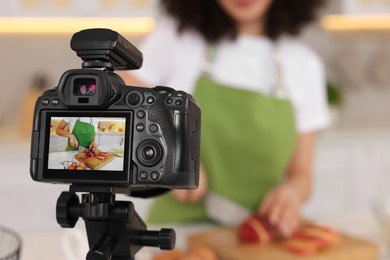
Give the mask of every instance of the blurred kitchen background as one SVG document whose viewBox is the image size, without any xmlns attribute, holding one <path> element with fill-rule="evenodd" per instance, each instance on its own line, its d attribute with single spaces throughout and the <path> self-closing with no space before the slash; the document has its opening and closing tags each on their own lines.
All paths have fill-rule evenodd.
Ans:
<svg viewBox="0 0 390 260">
<path fill-rule="evenodd" d="M 319 53 L 326 65 L 328 80 L 328 91 L 332 114 L 332 127 L 319 134 L 315 164 L 314 193 L 305 209 L 305 217 L 333 225 L 341 230 L 373 241 L 380 247 L 382 259 L 386 259 L 387 249 L 390 243 L 380 231 L 390 231 L 390 204 L 386 207 L 386 198 L 390 197 L 390 2 L 386 0 L 329 0 L 318 21 L 304 32 L 302 38 Z M 66 186 L 35 183 L 29 177 L 29 137 L 34 103 L 37 97 L 43 90 L 56 86 L 61 75 L 65 70 L 81 67 L 81 61 L 69 47 L 70 38 L 73 32 L 88 27 L 107 27 L 118 31 L 136 46 L 158 23 L 159 13 L 157 0 L 2 0 L 0 11 L 0 226 L 6 226 L 18 232 L 24 239 L 25 252 L 29 252 L 42 241 L 56 239 L 63 230 L 55 223 L 55 203 L 60 193 Z M 146 215 L 149 200 L 133 200 L 142 217 Z M 62 248 L 61 244 L 45 249 L 45 256 Z M 44 259 L 36 251 L 34 256 L 24 254 L 24 259 Z M 60 19 L 68 16 L 85 18 Z M 170 86 L 177 89 L 181 86 Z"/>
</svg>

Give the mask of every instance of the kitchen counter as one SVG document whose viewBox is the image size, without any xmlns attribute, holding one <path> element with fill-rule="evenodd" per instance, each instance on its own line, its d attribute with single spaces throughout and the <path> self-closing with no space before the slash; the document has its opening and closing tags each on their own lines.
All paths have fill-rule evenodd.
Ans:
<svg viewBox="0 0 390 260">
<path fill-rule="evenodd" d="M 382 164 L 390 169 L 387 152 L 390 147 L 390 131 L 372 131 L 352 132 L 331 132 L 323 133 L 319 139 L 319 148 L 316 165 L 316 170 L 319 176 L 311 204 L 306 214 L 307 218 L 331 225 L 346 233 L 373 241 L 379 246 L 381 254 L 380 260 L 390 259 L 390 255 L 381 233 L 381 229 L 371 212 L 370 208 L 358 206 L 360 202 L 367 204 L 371 193 L 386 194 L 381 191 L 388 189 L 388 171 L 377 167 Z M 43 259 L 74 260 L 68 258 L 63 248 L 64 238 L 69 233 L 76 233 L 75 229 L 61 229 L 55 221 L 55 204 L 60 192 L 68 189 L 68 185 L 52 185 L 33 182 L 29 175 L 29 169 L 30 137 L 20 137 L 13 131 L 4 131 L 0 128 L 0 162 L 2 179 L 0 183 L 0 209 L 0 224 L 15 230 L 22 235 L 23 243 L 22 260 Z M 187 235 L 210 229 L 216 226 L 201 224 L 192 225 L 170 225 L 153 228 L 158 230 L 163 227 L 175 228 L 177 235 L 177 248 L 185 248 Z M 136 208 L 142 217 L 146 216 L 149 200 L 132 199 L 135 203 Z M 146 260 L 156 251 L 144 247 L 137 256 L 137 260 Z M 84 255 L 76 259 L 85 259 L 86 246 L 79 250 Z M 83 231 L 83 222 L 79 221 L 77 228 Z M 78 236 L 84 235 L 84 245 L 86 245 L 85 232 L 81 231 Z M 353 163 L 346 166 L 348 157 Z M 351 153 L 350 149 L 358 149 Z M 123 200 L 120 195 L 117 200 Z M 364 192 L 359 192 L 364 188 Z"/>
<path fill-rule="evenodd" d="M 69 260 L 84 259 L 87 249 L 87 242 L 82 221 L 80 221 L 75 229 L 60 229 L 53 231 L 28 233 L 22 234 L 24 245 L 22 255 L 22 260 L 44 259 Z M 373 242 L 380 248 L 381 256 L 378 260 L 384 260 L 390 257 L 388 249 L 382 239 L 378 227 L 374 218 L 368 214 L 344 214 L 341 216 L 325 216 L 317 217 L 316 221 L 334 226 L 341 231 Z M 190 225 L 169 225 L 156 227 L 156 226 L 149 227 L 149 230 L 158 230 L 164 227 L 175 229 L 177 235 L 176 244 L 176 248 L 182 249 L 186 249 L 186 240 L 188 235 L 208 230 L 214 228 L 218 227 L 211 224 L 192 224 Z M 136 260 L 147 260 L 160 251 L 157 249 L 144 247 L 136 256 Z M 73 254 L 64 248 L 72 248 Z"/>
<path fill-rule="evenodd" d="M 70 162 L 72 162 L 76 161 L 75 156 L 76 154 L 80 152 L 81 151 L 70 151 L 66 152 L 60 152 L 50 153 L 49 156 L 49 161 L 48 168 L 51 169 L 63 169 L 68 167 Z M 118 171 L 123 169 L 124 161 L 123 157 L 119 157 L 115 156 L 113 160 L 109 163 L 98 170 L 105 171 Z M 103 151 L 109 151 L 108 149 L 103 147 L 98 147 Z"/>
</svg>

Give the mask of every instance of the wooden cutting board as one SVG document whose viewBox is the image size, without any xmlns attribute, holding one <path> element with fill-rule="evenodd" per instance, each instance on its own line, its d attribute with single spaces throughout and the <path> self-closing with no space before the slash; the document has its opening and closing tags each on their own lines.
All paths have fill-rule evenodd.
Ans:
<svg viewBox="0 0 390 260">
<path fill-rule="evenodd" d="M 308 260 L 377 260 L 379 255 L 378 248 L 372 243 L 345 235 L 341 235 L 341 242 L 333 247 L 321 252 L 314 256 L 300 256 L 289 252 L 282 248 L 281 245 L 276 243 L 271 245 L 261 247 L 257 245 L 243 245 L 239 243 L 236 234 L 236 229 L 232 228 L 220 228 L 192 235 L 188 237 L 188 247 L 190 248 L 198 246 L 207 246 L 213 249 L 221 260 L 299 260 L 303 259 Z"/>
<path fill-rule="evenodd" d="M 86 166 L 92 170 L 97 170 L 101 168 L 106 165 L 113 160 L 115 156 L 111 153 L 107 153 L 107 155 L 105 159 L 104 160 L 100 160 L 94 156 L 95 157 L 87 157 L 85 152 L 83 152 L 75 155 L 75 159 L 79 161 L 84 163 Z"/>
</svg>

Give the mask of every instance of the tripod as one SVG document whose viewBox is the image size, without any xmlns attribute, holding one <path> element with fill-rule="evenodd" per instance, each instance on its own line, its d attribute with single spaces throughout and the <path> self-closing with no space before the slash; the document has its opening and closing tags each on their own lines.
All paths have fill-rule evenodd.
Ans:
<svg viewBox="0 0 390 260">
<path fill-rule="evenodd" d="M 135 255 L 143 246 L 158 247 L 164 250 L 170 250 L 174 248 L 175 244 L 175 231 L 172 229 L 162 229 L 159 231 L 147 231 L 145 224 L 135 210 L 132 202 L 128 201 L 115 201 L 115 194 L 109 193 L 92 192 L 87 194 L 83 194 L 81 204 L 78 196 L 72 190 L 69 192 L 62 192 L 57 201 L 56 212 L 57 222 L 64 228 L 73 228 L 80 216 L 85 222 L 90 251 L 86 255 L 86 260 L 131 260 L 135 259 Z"/>
</svg>

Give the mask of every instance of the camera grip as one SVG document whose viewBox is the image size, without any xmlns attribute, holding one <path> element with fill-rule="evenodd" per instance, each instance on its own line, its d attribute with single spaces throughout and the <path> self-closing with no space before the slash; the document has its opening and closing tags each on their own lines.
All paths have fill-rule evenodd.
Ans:
<svg viewBox="0 0 390 260">
<path fill-rule="evenodd" d="M 199 131 L 197 120 L 196 120 L 189 116 L 187 112 L 177 111 L 174 114 L 174 122 L 175 134 L 176 142 L 174 164 L 174 170 L 179 172 L 183 171 L 187 171 L 197 173 L 197 163 L 199 159 L 197 155 L 198 148 L 196 144 L 198 144 L 200 140 L 195 140 L 198 135 L 195 133 Z"/>
</svg>

